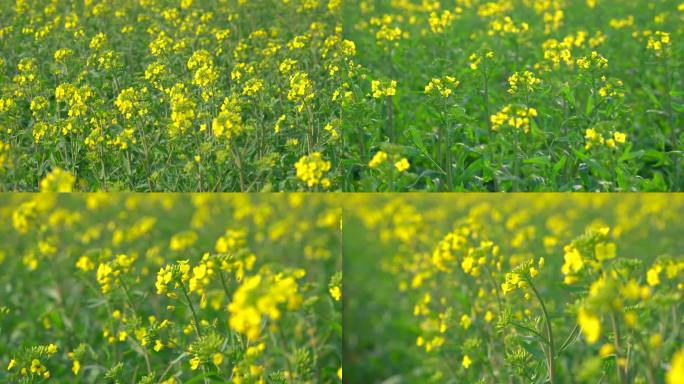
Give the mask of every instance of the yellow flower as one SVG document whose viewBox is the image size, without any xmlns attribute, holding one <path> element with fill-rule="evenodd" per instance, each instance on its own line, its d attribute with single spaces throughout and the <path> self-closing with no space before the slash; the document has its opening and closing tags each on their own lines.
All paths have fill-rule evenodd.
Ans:
<svg viewBox="0 0 684 384">
<path fill-rule="evenodd" d="M 599 353 L 600 357 L 605 358 L 611 356 L 614 352 L 615 350 L 613 344 L 607 343 L 606 343 L 601 346 Z"/>
<path fill-rule="evenodd" d="M 660 279 L 659 275 L 662 270 L 662 266 L 656 264 L 656 265 L 652 266 L 647 272 L 647 283 L 651 286 L 655 286 L 659 284 L 660 284 Z"/>
<path fill-rule="evenodd" d="M 190 365 L 192 370 L 197 370 L 201 362 L 200 358 L 198 357 L 193 357 L 190 361 Z"/>
<path fill-rule="evenodd" d="M 430 26 L 432 32 L 436 34 L 443 33 L 445 29 L 451 25 L 454 18 L 453 14 L 448 10 L 444 10 L 440 16 L 436 12 L 432 12 L 429 17 L 428 22 Z"/>
<path fill-rule="evenodd" d="M 510 272 L 505 274 L 505 282 L 501 284 L 501 287 L 504 295 L 515 290 L 517 288 L 521 288 L 525 287 L 526 283 L 521 277 L 518 273 Z"/>
<path fill-rule="evenodd" d="M 430 94 L 434 92 L 440 95 L 445 98 L 447 98 L 452 95 L 454 91 L 461 83 L 451 76 L 446 76 L 442 78 L 434 78 L 425 86 L 424 91 L 425 94 Z"/>
<path fill-rule="evenodd" d="M 522 87 L 527 93 L 534 91 L 535 87 L 541 83 L 541 80 L 535 77 L 531 72 L 527 71 L 517 72 L 510 76 L 508 80 L 509 84 L 509 88 L 508 92 L 511 94 L 517 94 Z"/>
<path fill-rule="evenodd" d="M 339 301 L 341 297 L 342 293 L 341 292 L 340 287 L 336 286 L 335 287 L 331 287 L 329 290 L 331 295 L 334 299 L 334 300 Z"/>
<path fill-rule="evenodd" d="M 564 275 L 568 275 L 575 274 L 581 270 L 584 266 L 584 262 L 582 256 L 577 249 L 571 246 L 566 246 L 564 250 L 565 251 L 564 258 L 564 264 L 561 270 Z"/>
<path fill-rule="evenodd" d="M 467 314 L 463 314 L 461 318 L 460 319 L 460 324 L 464 330 L 467 330 L 470 326 L 472 324 L 472 320 L 470 318 Z"/>
<path fill-rule="evenodd" d="M 681 349 L 674 355 L 669 372 L 667 372 L 666 376 L 666 380 L 667 384 L 684 384 L 684 349 Z"/>
<path fill-rule="evenodd" d="M 388 158 L 388 154 L 382 151 L 378 151 L 373 157 L 367 165 L 371 168 L 376 168 L 383 164 Z"/>
<path fill-rule="evenodd" d="M 170 240 L 169 245 L 169 249 L 173 251 L 180 251 L 184 250 L 189 247 L 195 243 L 198 237 L 197 232 L 191 231 L 184 231 L 173 235 Z"/>
<path fill-rule="evenodd" d="M 405 158 L 403 158 L 394 164 L 396 169 L 400 172 L 404 172 L 410 168 L 410 164 L 408 160 Z"/>
<path fill-rule="evenodd" d="M 94 263 L 86 256 L 81 256 L 77 262 L 76 267 L 84 272 L 87 272 L 95 268 Z"/>
<path fill-rule="evenodd" d="M 241 286 L 234 292 L 232 300 L 228 306 L 228 310 L 231 314 L 229 322 L 231 329 L 247 335 L 249 339 L 253 340 L 260 337 L 262 318 L 267 317 L 276 322 L 282 315 L 281 304 L 286 304 L 288 309 L 294 309 L 298 308 L 302 300 L 295 276 L 275 275 L 268 274 L 264 275 L 260 274 L 245 279 Z"/>
<path fill-rule="evenodd" d="M 12 368 L 16 366 L 16 361 L 15 359 L 11 359 L 8 365 L 7 369 L 8 371 L 12 369 Z"/>
<path fill-rule="evenodd" d="M 537 276 L 538 274 L 538 270 L 534 267 L 530 267 L 529 272 L 531 277 L 533 278 Z"/>
<path fill-rule="evenodd" d="M 588 343 L 593 344 L 599 339 L 601 327 L 600 320 L 597 316 L 589 313 L 584 309 L 580 309 L 578 316 L 578 323 L 582 328 L 585 334 L 586 339 Z"/>
<path fill-rule="evenodd" d="M 473 270 L 474 262 L 475 264 L 475 260 L 474 258 L 470 256 L 466 256 L 461 263 L 462 268 L 465 273 L 469 273 Z"/>
<path fill-rule="evenodd" d="M 219 366 L 223 363 L 224 358 L 223 354 L 219 353 L 215 353 L 212 357 L 212 361 L 214 365 Z"/>
<path fill-rule="evenodd" d="M 72 373 L 73 371 L 74 375 L 78 375 L 79 371 L 80 373 L 80 368 L 81 366 L 79 361 L 77 360 L 76 359 L 73 363 L 72 368 Z"/>
<path fill-rule="evenodd" d="M 618 132 L 614 132 L 613 135 L 615 142 L 622 144 L 624 144 L 626 140 L 627 136 L 625 133 Z"/>
<path fill-rule="evenodd" d="M 472 361 L 468 355 L 464 355 L 462 360 L 462 364 L 463 368 L 468 369 L 469 367 L 472 363 Z"/>
<path fill-rule="evenodd" d="M 30 371 L 33 373 L 37 374 L 41 374 L 45 372 L 46 372 L 46 368 L 41 364 L 40 360 L 36 359 L 33 359 L 31 363 Z"/>
<path fill-rule="evenodd" d="M 225 98 L 221 108 L 221 111 L 218 115 L 212 122 L 212 132 L 216 137 L 223 138 L 230 140 L 240 135 L 243 129 L 243 123 L 241 113 L 241 108 L 235 98 Z"/>
<path fill-rule="evenodd" d="M 55 168 L 40 181 L 40 188 L 41 192 L 57 192 L 62 193 L 71 192 L 73 188 L 75 181 L 75 177 L 68 172 L 63 170 L 60 168 Z"/>
<path fill-rule="evenodd" d="M 597 136 L 596 130 L 592 128 L 588 128 L 585 132 L 585 138 L 589 140 L 592 140 L 596 138 Z"/>
<path fill-rule="evenodd" d="M 390 81 L 389 83 L 376 80 L 373 80 L 371 83 L 372 96 L 377 99 L 386 96 L 392 96 L 396 95 L 396 91 L 397 83 L 395 80 Z"/>
<path fill-rule="evenodd" d="M 329 184 L 329 179 L 323 176 L 331 169 L 331 162 L 324 160 L 319 152 L 315 152 L 310 155 L 301 157 L 299 161 L 295 164 L 296 174 L 299 179 L 306 183 L 309 188 L 319 185 L 324 187 Z"/>
<path fill-rule="evenodd" d="M 303 110 L 305 105 L 315 97 L 315 93 L 313 88 L 313 84 L 306 72 L 296 72 L 289 78 L 290 87 L 287 98 L 291 101 L 298 103 L 296 109 L 299 113 Z"/>
</svg>

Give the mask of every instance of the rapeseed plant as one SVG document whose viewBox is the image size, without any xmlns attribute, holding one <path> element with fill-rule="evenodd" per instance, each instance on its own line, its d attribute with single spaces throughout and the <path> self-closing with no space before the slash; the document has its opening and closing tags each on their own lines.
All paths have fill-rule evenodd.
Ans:
<svg viewBox="0 0 684 384">
<path fill-rule="evenodd" d="M 13 272 L 0 277 L 5 299 L 0 307 L 0 346 L 0 381 L 11 383 L 50 382 L 130 382 L 153 383 L 212 382 L 258 383 L 275 382 L 304 383 L 341 383 L 341 260 L 339 253 L 341 209 L 326 198 L 296 195 L 276 197 L 199 195 L 140 195 L 98 194 L 70 196 L 43 194 L 34 196 L 7 195 L 0 198 L 1 236 L 5 245 L 0 252 L 0 266 Z M 44 289 L 34 289 L 39 279 Z"/>
<path fill-rule="evenodd" d="M 620 383 L 641 382 L 647 383 L 676 382 L 679 372 L 682 337 L 680 322 L 684 284 L 684 249 L 678 237 L 684 200 L 665 195 L 555 196 L 448 195 L 430 196 L 352 196 L 344 238 L 346 287 L 345 316 L 345 358 L 354 361 L 345 368 L 348 379 L 374 381 L 398 376 L 414 382 L 455 382 L 472 383 L 513 381 L 563 383 L 592 383 L 598 380 Z M 386 320 L 371 327 L 359 326 L 380 313 Z"/>
</svg>

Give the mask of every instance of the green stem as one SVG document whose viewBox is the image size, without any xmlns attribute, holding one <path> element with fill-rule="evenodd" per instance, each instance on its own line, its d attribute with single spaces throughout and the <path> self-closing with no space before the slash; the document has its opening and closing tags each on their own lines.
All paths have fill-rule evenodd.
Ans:
<svg viewBox="0 0 684 384">
<path fill-rule="evenodd" d="M 284 336 L 281 328 L 278 326 L 277 335 L 273 333 L 273 337 L 275 338 L 278 345 L 282 350 L 283 354 L 285 358 L 285 362 L 288 370 L 287 381 L 289 383 L 291 383 L 293 379 L 293 368 L 290 362 L 290 358 L 286 351 L 285 337 Z"/>
<path fill-rule="evenodd" d="M 235 147 L 231 141 L 230 146 L 231 154 L 232 154 L 235 164 L 238 170 L 239 181 L 240 187 L 240 192 L 244 192 L 246 191 L 246 187 L 244 171 L 243 169 L 241 160 L 238 153 L 237 152 Z"/>
<path fill-rule="evenodd" d="M 485 115 L 485 120 L 487 125 L 488 131 L 488 135 L 491 135 L 491 125 L 489 103 L 489 92 L 488 83 L 487 62 L 486 53 L 482 53 L 482 69 L 483 91 L 483 100 Z"/>
<path fill-rule="evenodd" d="M 387 96 L 386 102 L 387 108 L 387 115 L 388 113 L 387 123 L 390 140 L 391 143 L 396 143 L 396 135 L 394 125 L 394 109 L 393 100 L 392 96 Z"/>
<path fill-rule="evenodd" d="M 552 384 L 556 384 L 555 350 L 554 342 L 553 339 L 552 326 L 550 322 L 548 313 L 545 304 L 536 288 L 530 279 L 529 283 L 542 308 L 543 313 L 544 317 L 547 336 L 549 344 L 549 352 L 547 356 L 547 362 L 549 370 L 550 382 Z"/>
<path fill-rule="evenodd" d="M 538 337 L 547 345 L 549 345 L 549 343 L 545 336 L 540 333 L 537 331 L 529 327 L 519 323 L 511 321 L 510 324 L 511 324 L 516 327 L 520 328 L 533 334 Z M 547 359 L 548 361 L 548 357 L 547 355 Z"/>
<path fill-rule="evenodd" d="M 665 97 L 666 103 L 666 110 L 668 117 L 668 122 L 670 127 L 670 131 L 671 138 L 670 138 L 672 149 L 672 158 L 674 169 L 674 184 L 671 190 L 676 191 L 680 191 L 679 179 L 680 181 L 680 161 L 679 146 L 672 103 L 672 74 L 669 63 L 669 61 L 666 57 L 665 61 L 666 81 Z"/>
<path fill-rule="evenodd" d="M 448 111 L 447 98 L 444 98 L 443 109 L 443 120 L 444 130 L 442 140 L 444 140 L 445 146 L 444 157 L 444 161 L 443 168 L 447 171 L 446 180 L 447 187 L 447 191 L 452 191 L 454 187 L 453 173 L 451 155 L 450 146 L 451 148 L 451 141 L 450 124 Z"/>
<path fill-rule="evenodd" d="M 143 355 L 145 362 L 148 374 L 152 374 L 152 369 L 148 352 L 147 347 L 141 344 L 136 340 L 129 336 L 126 338 L 133 344 L 138 345 Z M 118 279 L 125 293 L 126 298 L 129 305 L 136 317 L 140 317 L 137 310 L 136 306 L 134 304 L 128 288 L 126 284 L 123 279 L 119 275 Z"/>
<path fill-rule="evenodd" d="M 224 290 L 227 300 L 230 301 L 230 295 L 229 291 L 227 287 L 227 282 L 226 284 L 225 278 L 222 271 L 220 270 L 219 269 L 219 274 L 223 290 Z"/>
<path fill-rule="evenodd" d="M 196 334 L 198 338 L 201 337 L 201 333 L 200 326 L 194 307 L 187 292 L 187 290 L 183 282 L 181 282 L 181 285 L 182 291 L 185 297 L 192 314 L 194 323 L 194 327 Z"/>
<path fill-rule="evenodd" d="M 142 123 L 140 126 L 140 130 L 142 139 L 144 154 L 144 164 L 145 168 L 146 176 L 149 192 L 153 192 L 154 191 L 151 180 L 150 175 L 149 151 L 145 130 L 144 122 L 140 119 Z"/>
<path fill-rule="evenodd" d="M 616 364 L 617 374 L 621 384 L 627 384 L 627 366 L 623 370 L 620 365 L 621 356 L 620 341 L 620 332 L 619 327 L 617 322 L 617 318 L 614 311 L 611 314 L 611 322 L 614 334 L 614 343 L 616 359 Z"/>
</svg>

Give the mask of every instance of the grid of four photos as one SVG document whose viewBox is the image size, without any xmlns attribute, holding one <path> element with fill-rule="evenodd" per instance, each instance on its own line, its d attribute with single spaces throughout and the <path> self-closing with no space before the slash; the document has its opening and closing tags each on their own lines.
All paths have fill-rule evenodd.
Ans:
<svg viewBox="0 0 684 384">
<path fill-rule="evenodd" d="M 295 384 L 332 383 L 684 384 L 684 109 L 684 2 L 671 0 L 0 0 L 0 383 Z"/>
</svg>

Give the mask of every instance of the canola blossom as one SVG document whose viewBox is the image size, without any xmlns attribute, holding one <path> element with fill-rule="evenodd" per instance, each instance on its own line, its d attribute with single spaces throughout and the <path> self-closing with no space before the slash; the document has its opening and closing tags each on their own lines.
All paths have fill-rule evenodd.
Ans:
<svg viewBox="0 0 684 384">
<path fill-rule="evenodd" d="M 587 0 L 407 1 L 367 0 L 344 2 L 341 10 L 345 37 L 356 47 L 343 84 L 347 91 L 342 108 L 342 134 L 357 165 L 352 171 L 354 190 L 379 191 L 679 191 L 684 189 L 683 147 L 684 80 L 682 76 L 684 8 L 679 0 L 636 1 L 614 0 Z M 413 165 L 406 173 L 380 172 L 374 157 L 379 150 L 391 157 L 405 157 Z"/>
<path fill-rule="evenodd" d="M 342 276 L 339 246 L 342 208 L 324 197 L 302 196 L 92 194 L 67 196 L 55 194 L 21 195 L 0 195 L 0 258 L 2 299 L 0 306 L 0 382 L 7 383 L 214 383 L 341 383 L 341 354 Z"/>
<path fill-rule="evenodd" d="M 0 191 L 43 191 L 43 180 L 58 171 L 73 179 L 74 191 L 441 191 L 680 191 L 684 189 L 683 134 L 684 86 L 681 69 L 684 11 L 680 1 L 566 0 L 431 1 L 340 0 L 157 0 L 88 1 L 78 7 L 68 0 L 19 0 L 3 3 L 0 14 Z M 379 153 L 387 154 L 387 162 L 375 156 Z"/>
<path fill-rule="evenodd" d="M 684 0 L 0 0 L 0 383 L 276 384 L 401 383 L 684 384 L 684 195 L 684 136 Z"/>
<path fill-rule="evenodd" d="M 339 165 L 345 154 L 340 122 L 347 62 L 354 52 L 354 44 L 343 37 L 339 0 L 156 0 L 88 1 L 77 4 L 68 0 L 16 0 L 0 4 L 0 191 L 25 191 L 48 190 L 45 179 L 58 170 L 72 178 L 71 189 L 78 191 L 290 191 L 316 189 L 320 185 L 299 177 L 295 165 L 300 158 L 320 153 L 322 160 L 333 163 L 325 189 L 341 190 L 343 173 Z"/>
<path fill-rule="evenodd" d="M 426 383 L 599 383 L 682 383 L 684 333 L 680 324 L 684 307 L 684 244 L 681 239 L 684 198 L 658 194 L 617 195 L 503 194 L 468 194 L 427 196 L 415 194 L 369 195 L 350 196 L 345 212 L 344 259 L 346 284 L 344 362 L 348 382 L 383 382 L 391 380 Z"/>
</svg>

